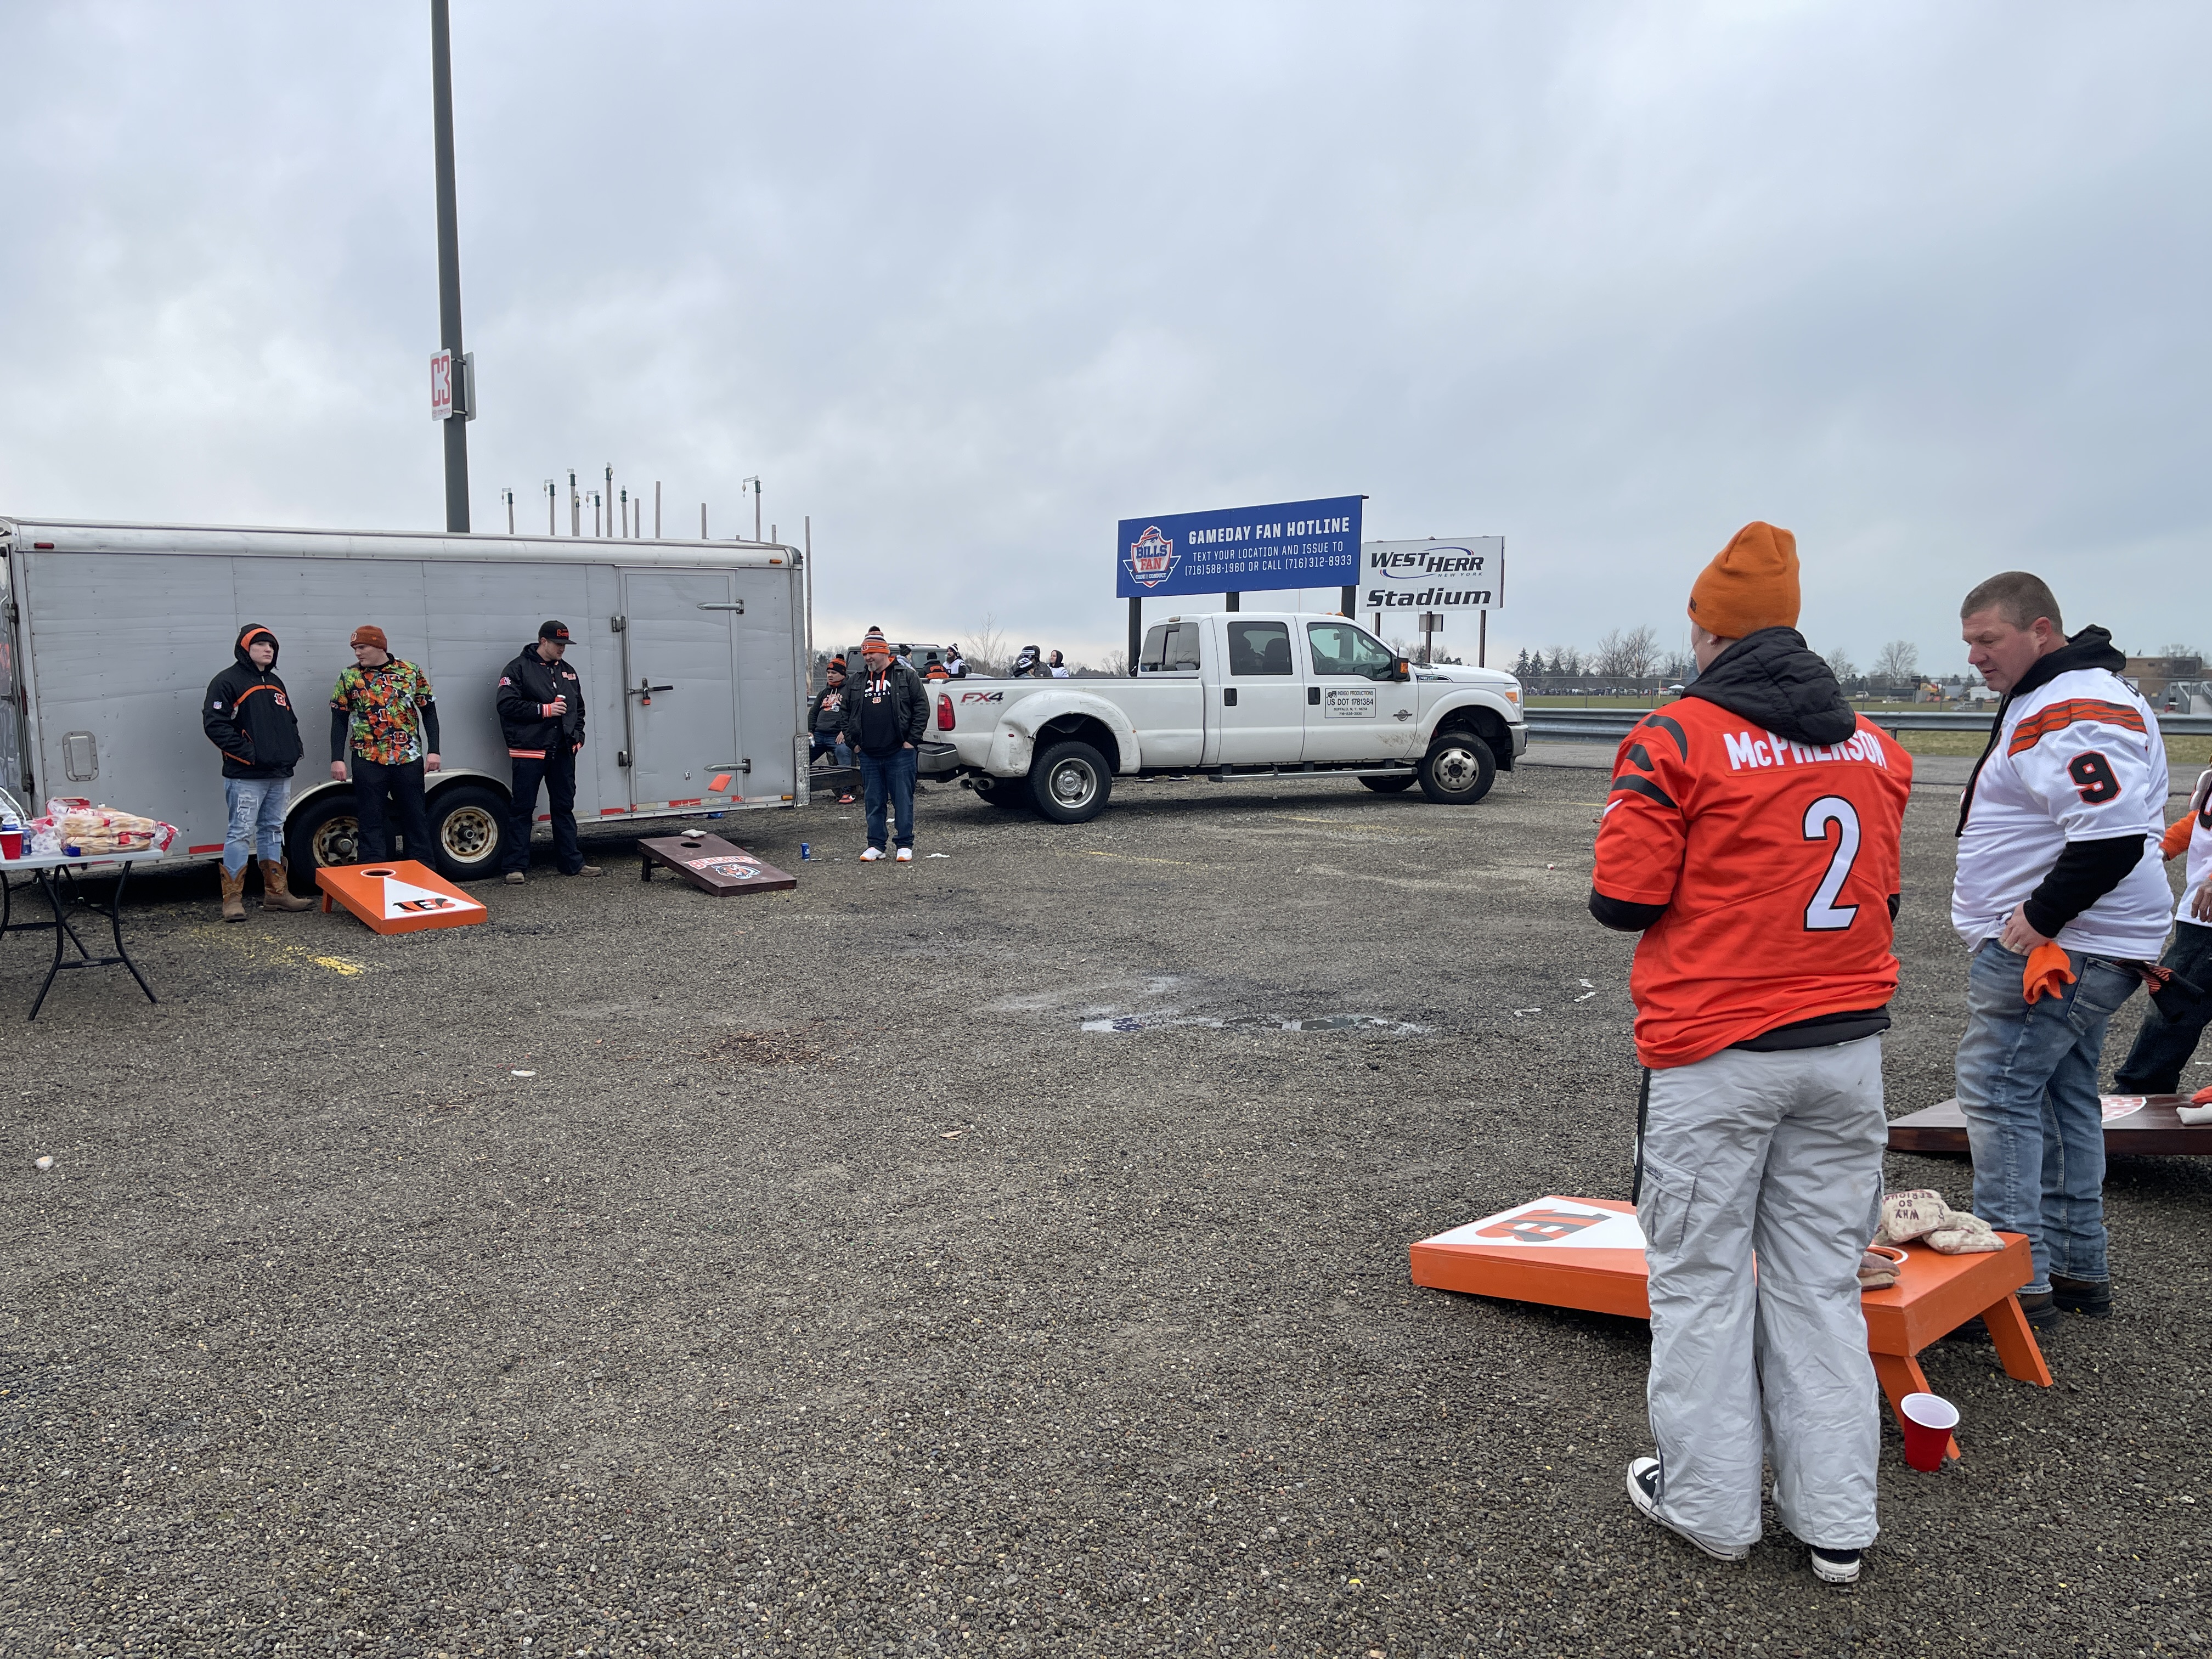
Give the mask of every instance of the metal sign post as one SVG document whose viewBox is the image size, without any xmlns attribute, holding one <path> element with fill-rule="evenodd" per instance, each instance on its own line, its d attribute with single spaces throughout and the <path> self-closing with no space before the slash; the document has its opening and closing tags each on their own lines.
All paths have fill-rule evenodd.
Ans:
<svg viewBox="0 0 2212 1659">
<path fill-rule="evenodd" d="M 434 359 L 434 417 L 442 422 L 447 531 L 454 533 L 470 531 L 466 423 L 476 413 L 463 341 L 458 252 L 458 218 L 454 172 L 448 0 L 431 0 L 435 183 L 441 351 L 445 412 L 437 410 L 440 374 Z"/>
</svg>

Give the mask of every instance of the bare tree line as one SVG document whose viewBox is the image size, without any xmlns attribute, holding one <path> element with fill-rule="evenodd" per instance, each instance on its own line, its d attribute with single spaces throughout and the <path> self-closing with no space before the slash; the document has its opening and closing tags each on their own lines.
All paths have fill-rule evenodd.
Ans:
<svg viewBox="0 0 2212 1659">
<path fill-rule="evenodd" d="M 1534 653 L 1523 648 L 1512 668 L 1517 677 L 1524 678 L 1581 678 L 1601 680 L 1687 679 L 1695 667 L 1689 648 L 1662 649 L 1656 630 L 1648 624 L 1628 629 L 1614 629 L 1602 636 L 1593 652 L 1559 644 Z M 1919 672 L 1917 646 L 1907 640 L 1893 640 L 1881 647 L 1871 667 L 1863 673 L 1840 645 L 1824 654 L 1838 681 L 1869 680 L 1892 684 L 1917 681 Z"/>
</svg>

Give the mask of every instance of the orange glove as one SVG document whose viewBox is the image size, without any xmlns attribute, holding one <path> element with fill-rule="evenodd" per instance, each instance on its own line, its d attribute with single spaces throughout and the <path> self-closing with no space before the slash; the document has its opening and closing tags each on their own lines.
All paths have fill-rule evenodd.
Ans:
<svg viewBox="0 0 2212 1659">
<path fill-rule="evenodd" d="M 2186 852 L 2196 824 L 2196 815 L 2188 813 L 2166 829 L 2161 842 L 2163 858 L 2169 860 Z"/>
<path fill-rule="evenodd" d="M 2041 996 L 2062 997 L 2063 986 L 2073 983 L 2076 978 L 2064 949 L 2054 941 L 2039 946 L 2028 956 L 2023 978 L 2024 1000 L 2032 1006 Z"/>
<path fill-rule="evenodd" d="M 2199 1091 L 2191 1097 L 2191 1104 L 2197 1106 L 2212 1104 L 2212 1086 Z"/>
</svg>

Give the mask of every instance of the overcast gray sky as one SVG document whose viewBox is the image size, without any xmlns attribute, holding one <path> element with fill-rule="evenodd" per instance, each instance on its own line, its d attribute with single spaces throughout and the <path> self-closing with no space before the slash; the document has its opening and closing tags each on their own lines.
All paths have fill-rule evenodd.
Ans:
<svg viewBox="0 0 2212 1659">
<path fill-rule="evenodd" d="M 1121 640 L 1113 532 L 1121 516 L 1364 492 L 1370 537 L 1504 533 L 1511 583 L 1491 659 L 1649 621 L 1677 640 L 1689 580 L 1743 520 L 1763 516 L 1798 532 L 1811 641 L 1868 659 L 1886 638 L 1915 639 L 1928 668 L 1957 664 L 1956 601 L 1976 579 L 2017 565 L 2051 578 L 2074 624 L 2102 620 L 2132 649 L 2212 639 L 2207 594 L 2209 9 L 2201 5 L 1881 4 L 579 4 L 453 0 L 463 287 L 483 412 L 471 431 L 475 521 L 544 523 L 543 479 L 571 465 L 666 489 L 671 531 L 739 528 L 739 478 L 757 472 L 787 538 L 812 514 L 822 629 L 957 637 L 989 611 L 1014 637 L 1097 658 Z M 0 17 L 13 94 L 0 117 L 11 257 L 1 264 L 0 513 L 373 527 L 442 524 L 441 463 L 426 387 L 437 331 L 426 3 L 10 3 Z"/>
</svg>

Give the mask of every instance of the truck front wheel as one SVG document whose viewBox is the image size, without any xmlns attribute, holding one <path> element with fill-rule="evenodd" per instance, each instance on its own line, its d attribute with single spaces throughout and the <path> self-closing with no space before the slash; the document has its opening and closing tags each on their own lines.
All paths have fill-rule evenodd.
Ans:
<svg viewBox="0 0 2212 1659">
<path fill-rule="evenodd" d="M 1029 775 L 1032 796 L 1039 813 L 1051 821 L 1064 823 L 1084 823 L 1096 817 L 1105 808 L 1110 793 L 1112 775 L 1103 755 L 1091 744 L 1072 740 L 1054 744 L 1036 758 Z"/>
<path fill-rule="evenodd" d="M 1424 793 L 1431 802 L 1446 805 L 1471 805 L 1481 799 L 1490 791 L 1496 775 L 1496 757 L 1487 744 L 1480 737 L 1461 729 L 1439 733 L 1418 767 L 1418 777 Z"/>
</svg>

